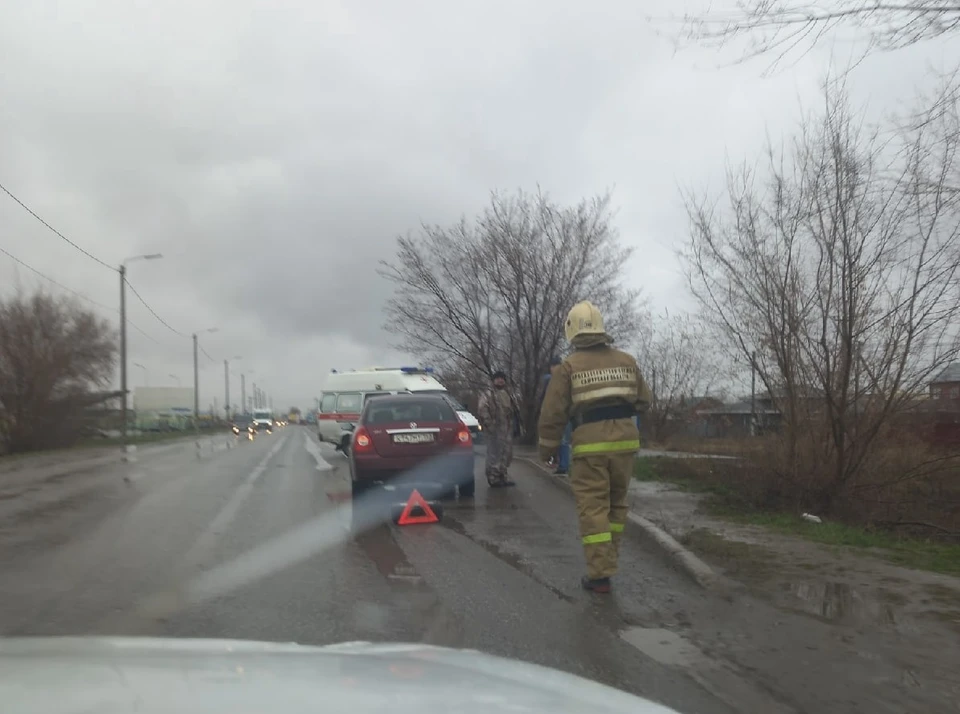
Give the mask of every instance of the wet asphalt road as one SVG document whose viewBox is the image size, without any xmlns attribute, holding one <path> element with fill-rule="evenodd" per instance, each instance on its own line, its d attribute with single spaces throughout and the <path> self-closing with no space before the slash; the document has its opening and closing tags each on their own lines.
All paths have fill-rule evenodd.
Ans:
<svg viewBox="0 0 960 714">
<path fill-rule="evenodd" d="M 349 478 L 344 457 L 318 443 L 310 428 L 289 427 L 251 441 L 243 440 L 198 459 L 190 441 L 142 455 L 137 463 L 108 465 L 75 474 L 33 494 L 0 502 L 0 635 L 108 634 L 255 639 L 320 644 L 353 640 L 422 642 L 481 651 L 558 668 L 658 700 L 683 712 L 733 712 L 682 669 L 656 661 L 629 642 L 629 627 L 658 621 L 657 608 L 669 608 L 673 593 L 691 589 L 690 584 L 632 538 L 625 542 L 617 593 L 608 599 L 584 594 L 577 584 L 583 565 L 571 496 L 520 460 L 512 468 L 518 487 L 490 492 L 480 477 L 475 500 L 448 504 L 441 524 L 403 527 L 384 522 L 359 535 L 350 534 Z M 307 523 L 325 522 L 334 536 L 311 535 L 310 551 L 297 554 L 298 562 L 283 565 L 274 553 L 245 571 L 246 580 L 209 592 L 207 600 L 167 603 L 162 610 L 144 608 L 144 602 L 210 574 Z"/>
</svg>

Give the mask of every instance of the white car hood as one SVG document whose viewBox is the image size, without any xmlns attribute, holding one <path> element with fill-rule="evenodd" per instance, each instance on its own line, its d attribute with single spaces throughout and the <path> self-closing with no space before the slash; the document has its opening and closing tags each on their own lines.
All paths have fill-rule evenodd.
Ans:
<svg viewBox="0 0 960 714">
<path fill-rule="evenodd" d="M 246 713 L 299 714 L 310 712 L 383 712 L 421 714 L 428 711 L 471 714 L 498 712 L 553 712 L 678 714 L 672 710 L 603 685 L 555 670 L 479 653 L 424 645 L 352 643 L 320 647 L 293 644 L 222 640 L 86 637 L 0 639 L 0 701 L 6 714 L 128 714 Z"/>
</svg>

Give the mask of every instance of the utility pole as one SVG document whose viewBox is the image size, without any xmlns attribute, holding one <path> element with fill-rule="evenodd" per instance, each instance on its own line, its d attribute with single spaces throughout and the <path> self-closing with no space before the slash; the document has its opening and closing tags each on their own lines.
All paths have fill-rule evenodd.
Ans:
<svg viewBox="0 0 960 714">
<path fill-rule="evenodd" d="M 225 418 L 228 422 L 230 420 L 229 403 L 229 373 L 228 360 L 224 359 L 225 396 L 225 400 L 224 404 L 225 414 Z"/>
<path fill-rule="evenodd" d="M 199 432 L 199 379 L 198 356 L 198 333 L 194 332 L 192 336 L 193 342 L 194 376 L 194 411 L 195 431 Z M 213 333 L 218 331 L 218 328 L 213 327 L 201 331 L 205 333 Z"/>
<path fill-rule="evenodd" d="M 127 425 L 127 347 L 125 290 L 126 282 L 126 263 L 135 260 L 150 260 L 162 258 L 162 254 L 157 253 L 136 256 L 128 258 L 121 263 L 118 269 L 120 280 L 120 340 L 121 402 L 121 440 L 124 453 L 126 452 L 128 430 Z"/>
<path fill-rule="evenodd" d="M 751 412 L 750 435 L 755 437 L 756 433 L 756 351 L 751 352 Z"/>
<path fill-rule="evenodd" d="M 195 431 L 199 433 L 199 410 L 198 369 L 198 340 L 197 333 L 193 333 L 192 337 L 193 343 L 194 380 L 194 421 Z"/>
<path fill-rule="evenodd" d="M 127 355 L 126 332 L 126 310 L 125 299 L 126 267 L 122 262 L 119 267 L 120 285 L 120 352 L 121 374 L 121 399 L 122 403 L 121 410 L 121 443 L 125 455 L 127 443 Z"/>
<path fill-rule="evenodd" d="M 241 406 L 242 414 L 246 414 L 247 410 L 246 396 L 245 379 L 245 374 L 241 372 Z"/>
</svg>

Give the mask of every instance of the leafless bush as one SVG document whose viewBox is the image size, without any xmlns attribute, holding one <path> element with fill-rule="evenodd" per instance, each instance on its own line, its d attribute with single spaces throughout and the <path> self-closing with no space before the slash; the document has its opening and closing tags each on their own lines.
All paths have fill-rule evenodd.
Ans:
<svg viewBox="0 0 960 714">
<path fill-rule="evenodd" d="M 526 433 L 534 434 L 541 377 L 546 371 L 551 356 L 563 351 L 563 324 L 568 310 L 579 300 L 590 299 L 603 309 L 610 332 L 622 343 L 629 345 L 637 338 L 642 315 L 638 292 L 622 285 L 623 268 L 632 251 L 622 246 L 612 222 L 609 195 L 581 201 L 574 207 L 559 206 L 541 193 L 531 195 L 520 192 L 508 198 L 494 193 L 486 210 L 472 222 L 463 219 L 453 227 L 424 226 L 418 237 L 399 237 L 396 260 L 382 263 L 381 274 L 396 285 L 394 297 L 388 302 L 386 328 L 399 337 L 398 346 L 432 363 L 463 391 L 475 391 L 488 386 L 490 373 L 501 368 L 509 374 L 518 395 Z"/>
<path fill-rule="evenodd" d="M 92 390 L 107 383 L 114 367 L 115 341 L 112 329 L 108 323 L 87 310 L 75 299 L 54 297 L 39 291 L 31 296 L 18 295 L 0 303 L 0 437 L 4 451 L 17 452 L 63 445 L 77 434 L 80 413 L 103 398 Z"/>
<path fill-rule="evenodd" d="M 652 402 L 643 419 L 645 430 L 656 443 L 671 438 L 684 429 L 692 416 L 691 411 L 701 398 L 720 395 L 729 375 L 728 366 L 718 351 L 709 347 L 710 336 L 699 318 L 695 315 L 665 312 L 650 319 L 649 327 L 642 331 L 639 342 L 637 361 L 651 388 Z"/>
<path fill-rule="evenodd" d="M 910 409 L 935 374 L 960 354 L 960 230 L 957 194 L 949 190 L 945 180 L 955 165 L 959 137 L 936 117 L 906 133 L 898 152 L 876 132 L 867 132 L 848 104 L 842 84 L 827 85 L 823 114 L 808 118 L 788 153 L 768 149 L 768 166 L 764 173 L 745 167 L 729 172 L 725 212 L 713 200 L 687 195 L 692 231 L 685 255 L 690 285 L 716 330 L 719 341 L 753 367 L 784 418 L 782 479 L 803 494 L 819 493 L 814 500 L 824 512 L 865 473 L 870 458 L 896 415 Z"/>
</svg>

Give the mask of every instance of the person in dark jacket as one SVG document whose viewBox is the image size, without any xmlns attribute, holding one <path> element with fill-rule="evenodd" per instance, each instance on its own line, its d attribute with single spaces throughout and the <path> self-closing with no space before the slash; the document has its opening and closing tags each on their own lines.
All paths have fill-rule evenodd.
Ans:
<svg viewBox="0 0 960 714">
<path fill-rule="evenodd" d="M 492 387 L 481 394 L 478 409 L 478 415 L 483 425 L 487 451 L 485 472 L 490 487 L 495 488 L 516 485 L 508 476 L 508 471 L 513 455 L 513 437 L 516 424 L 513 401 L 507 388 L 507 375 L 502 370 L 498 370 L 491 375 Z"/>
</svg>

